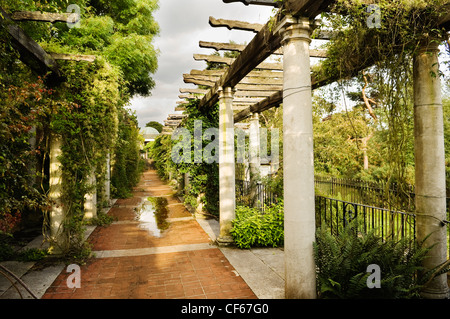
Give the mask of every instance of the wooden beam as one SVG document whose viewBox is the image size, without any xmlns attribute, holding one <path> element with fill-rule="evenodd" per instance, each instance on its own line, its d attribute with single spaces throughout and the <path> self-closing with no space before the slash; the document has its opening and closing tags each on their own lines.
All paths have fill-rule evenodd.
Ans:
<svg viewBox="0 0 450 319">
<path fill-rule="evenodd" d="M 221 78 L 216 76 L 199 75 L 183 74 L 183 78 L 185 83 L 191 83 L 199 85 L 206 85 L 210 87 L 214 86 L 214 84 Z M 268 86 L 279 85 L 283 86 L 283 79 L 267 78 L 250 77 L 246 77 L 241 80 L 239 84 L 250 85 Z"/>
<path fill-rule="evenodd" d="M 277 71 L 265 70 L 263 71 L 253 71 L 248 74 L 247 77 L 272 78 L 276 78 L 281 79 L 283 78 L 283 72 Z M 225 73 L 225 70 L 191 70 L 190 74 L 193 75 L 203 75 L 220 77 L 221 76 Z"/>
<path fill-rule="evenodd" d="M 218 51 L 228 51 L 241 52 L 245 49 L 246 45 L 237 44 L 229 43 L 209 42 L 205 41 L 200 41 L 198 45 L 202 48 L 209 48 L 214 49 Z M 278 55 L 282 55 L 282 51 L 281 50 L 277 50 L 272 54 Z"/>
<path fill-rule="evenodd" d="M 209 17 L 209 24 L 213 27 L 225 27 L 229 29 L 230 30 L 237 29 L 235 30 L 249 31 L 257 33 L 258 32 L 262 29 L 263 25 L 255 23 L 250 23 L 241 21 L 233 20 L 221 19 L 217 19 L 213 17 Z"/>
<path fill-rule="evenodd" d="M 38 44 L 30 37 L 14 22 L 4 10 L 0 6 L 0 25 L 5 28 L 11 39 L 12 46 L 18 51 L 20 55 L 19 59 L 28 66 L 35 72 L 40 75 L 45 75 L 49 72 L 52 72 L 47 78 L 48 85 L 55 85 L 62 80 L 61 74 L 57 62 Z"/>
<path fill-rule="evenodd" d="M 75 13 L 52 13 L 48 12 L 30 11 L 18 11 L 11 14 L 11 19 L 15 21 L 37 21 L 55 23 L 57 22 L 76 23 L 80 21 L 80 16 Z"/>
<path fill-rule="evenodd" d="M 262 5 L 266 6 L 279 7 L 281 4 L 281 2 L 277 2 L 276 0 L 223 0 L 224 3 L 227 3 L 240 2 L 248 6 L 249 5 Z"/>
<path fill-rule="evenodd" d="M 186 114 L 169 114 L 168 119 L 171 120 L 179 119 L 180 120 L 185 118 L 189 116 Z"/>
<path fill-rule="evenodd" d="M 275 78 L 255 77 L 244 77 L 240 82 L 240 84 L 245 84 L 266 85 L 282 85 L 283 83 L 283 79 L 281 78 Z M 205 81 L 209 81 L 214 83 L 218 81 L 220 78 L 219 76 L 197 75 L 188 74 L 184 74 L 183 77 L 184 79 L 195 80 Z"/>
<path fill-rule="evenodd" d="M 301 16 L 310 18 L 314 18 L 321 13 L 327 10 L 330 5 L 335 1 L 333 0 L 285 0 L 281 9 L 286 13 L 284 14 L 289 14 L 293 16 Z"/>
<path fill-rule="evenodd" d="M 220 63 L 229 65 L 229 66 L 233 64 L 234 63 L 236 59 L 231 58 L 227 58 L 214 55 L 194 54 L 194 59 L 198 61 L 204 60 L 210 62 Z M 265 63 L 263 62 L 256 66 L 256 68 L 266 70 L 275 70 L 282 71 L 283 67 L 282 63 Z"/>
<path fill-rule="evenodd" d="M 210 48 L 214 49 L 218 51 L 227 51 L 242 52 L 245 48 L 247 46 L 243 45 L 226 43 L 210 42 L 200 41 L 199 46 L 203 48 Z M 324 50 L 316 50 L 312 49 L 311 51 L 310 49 L 310 57 L 317 58 L 326 58 L 328 53 Z M 283 50 L 279 49 L 273 52 L 274 55 L 282 55 L 282 51 Z"/>
<path fill-rule="evenodd" d="M 236 59 L 216 84 L 209 91 L 200 102 L 199 107 L 209 107 L 218 101 L 218 92 L 221 87 L 236 87 L 239 82 L 243 78 L 265 60 L 272 54 L 281 47 L 281 35 L 274 31 L 278 25 L 284 18 L 286 13 L 297 16 L 302 14 L 312 18 L 326 10 L 333 0 L 286 0 L 283 6 L 278 12 L 274 19 L 265 24 L 258 32 L 242 53 Z"/>
<path fill-rule="evenodd" d="M 185 93 L 200 94 L 204 95 L 208 92 L 207 90 L 192 88 L 183 88 L 179 89 L 180 94 L 181 93 Z"/>
<path fill-rule="evenodd" d="M 96 56 L 92 55 L 69 54 L 64 54 L 48 52 L 55 60 L 62 60 L 77 61 L 81 61 L 94 62 L 96 58 Z"/>
</svg>

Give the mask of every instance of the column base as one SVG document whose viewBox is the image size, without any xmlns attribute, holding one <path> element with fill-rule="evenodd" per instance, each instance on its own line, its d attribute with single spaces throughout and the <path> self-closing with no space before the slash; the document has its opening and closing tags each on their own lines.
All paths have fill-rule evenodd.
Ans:
<svg viewBox="0 0 450 319">
<path fill-rule="evenodd" d="M 216 239 L 216 243 L 221 247 L 224 247 L 229 246 L 234 244 L 234 240 L 231 236 L 228 236 L 224 237 L 219 237 Z"/>
<path fill-rule="evenodd" d="M 440 290 L 439 290 L 426 289 L 421 292 L 420 291 L 420 296 L 425 299 L 450 299 L 450 290 L 447 290 L 447 292 Z"/>
</svg>

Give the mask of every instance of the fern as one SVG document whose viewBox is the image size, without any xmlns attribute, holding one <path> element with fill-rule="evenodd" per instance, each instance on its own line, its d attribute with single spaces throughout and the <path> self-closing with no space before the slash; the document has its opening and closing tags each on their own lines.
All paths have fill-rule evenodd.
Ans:
<svg viewBox="0 0 450 319">
<path fill-rule="evenodd" d="M 397 241 L 392 240 L 384 241 L 376 235 L 376 230 L 363 234 L 357 232 L 356 221 L 347 226 L 339 235 L 332 235 L 326 227 L 318 229 L 314 246 L 314 251 L 317 269 L 317 281 L 319 296 L 323 298 L 355 299 L 360 298 L 414 298 L 419 296 L 419 292 L 424 284 L 424 275 L 419 282 L 417 273 L 424 270 L 421 265 L 430 248 L 424 248 L 422 244 L 418 244 L 411 240 L 405 239 Z M 368 289 L 367 284 L 367 278 L 371 275 L 367 271 L 367 267 L 372 264 L 380 265 L 381 272 L 381 289 Z"/>
</svg>

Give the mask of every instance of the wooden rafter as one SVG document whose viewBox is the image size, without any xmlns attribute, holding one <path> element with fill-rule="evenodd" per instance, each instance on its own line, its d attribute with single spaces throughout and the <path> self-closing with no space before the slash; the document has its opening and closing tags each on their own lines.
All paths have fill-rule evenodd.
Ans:
<svg viewBox="0 0 450 319">
<path fill-rule="evenodd" d="M 16 24 L 4 10 L 0 7 L 0 25 L 5 28 L 9 35 L 13 46 L 20 54 L 20 60 L 31 68 L 35 72 L 41 75 L 45 75 L 50 72 L 52 72 L 47 79 L 48 83 L 51 85 L 58 83 L 61 79 L 61 74 L 57 63 L 41 46 L 25 33 L 21 27 Z"/>
<path fill-rule="evenodd" d="M 283 77 L 283 72 L 277 71 L 268 70 L 264 70 L 262 71 L 253 71 L 249 73 L 246 77 L 268 78 L 275 78 L 282 79 Z M 225 70 L 191 70 L 190 74 L 193 75 L 203 75 L 220 77 L 224 74 Z"/>
<path fill-rule="evenodd" d="M 334 1 L 330 0 L 306 0 L 302 1 L 298 0 L 292 0 L 285 3 L 287 10 L 279 10 L 278 14 L 274 17 L 274 20 L 267 23 L 262 27 L 252 40 L 236 59 L 233 63 L 202 99 L 199 106 L 202 107 L 209 107 L 218 101 L 218 90 L 222 87 L 236 87 L 239 82 L 249 73 L 281 47 L 281 34 L 275 31 L 278 24 L 283 20 L 285 12 L 295 16 L 301 14 L 313 18 L 317 15 L 325 10 Z"/>
<path fill-rule="evenodd" d="M 263 25 L 255 23 L 251 23 L 234 20 L 221 19 L 217 19 L 213 17 L 209 17 L 209 24 L 213 27 L 225 27 L 229 29 L 230 30 L 236 29 L 237 30 L 249 31 L 257 33 L 258 32 L 262 29 Z"/>
<path fill-rule="evenodd" d="M 283 84 L 283 80 L 282 78 L 276 79 L 278 78 L 248 77 L 244 77 L 240 82 L 240 84 L 244 84 L 267 85 L 281 85 Z M 183 77 L 185 81 L 191 81 L 188 83 L 194 83 L 195 85 L 195 81 L 206 81 L 214 83 L 217 82 L 220 78 L 219 76 L 197 75 L 188 74 L 184 74 Z"/>
<path fill-rule="evenodd" d="M 276 0 L 223 0 L 224 3 L 227 3 L 240 2 L 246 5 L 262 5 L 275 7 L 279 7 L 281 4 L 281 2 L 277 2 Z"/>
<path fill-rule="evenodd" d="M 200 41 L 198 45 L 202 48 L 210 48 L 214 49 L 218 51 L 228 51 L 241 52 L 245 49 L 245 45 L 234 44 L 230 43 L 224 43 L 212 42 Z M 310 50 L 310 57 L 317 58 L 326 58 L 328 53 L 324 50 Z M 281 49 L 274 51 L 273 55 L 282 55 L 282 53 Z"/>
<path fill-rule="evenodd" d="M 94 62 L 96 58 L 96 56 L 90 55 L 70 54 L 64 54 L 48 52 L 55 60 L 60 60 L 79 61 Z"/>
<path fill-rule="evenodd" d="M 202 60 L 210 62 L 220 63 L 224 64 L 231 65 L 235 62 L 236 59 L 231 58 L 227 58 L 214 55 L 194 54 L 194 59 L 197 61 L 202 61 Z M 275 70 L 282 71 L 283 67 L 282 68 L 282 63 L 267 63 L 263 62 L 258 65 L 257 66 L 258 69 L 269 70 Z"/>
<path fill-rule="evenodd" d="M 11 19 L 15 21 L 35 21 L 55 23 L 57 22 L 76 23 L 80 20 L 80 16 L 75 13 L 55 13 L 35 11 L 18 11 L 11 14 Z"/>
</svg>

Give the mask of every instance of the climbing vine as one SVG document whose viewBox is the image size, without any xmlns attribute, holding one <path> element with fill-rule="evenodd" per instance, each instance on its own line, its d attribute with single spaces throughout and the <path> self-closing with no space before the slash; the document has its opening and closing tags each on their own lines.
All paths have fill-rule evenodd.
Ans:
<svg viewBox="0 0 450 319">
<path fill-rule="evenodd" d="M 24 31 L 48 52 L 71 54 L 87 54 L 96 56 L 94 62 L 74 61 L 57 61 L 63 80 L 50 90 L 46 85 L 45 78 L 38 78 L 30 72 L 29 66 L 21 63 L 5 29 L 0 27 L 0 136 L 2 143 L 0 150 L 0 232 L 12 232 L 28 210 L 36 210 L 43 215 L 45 236 L 52 241 L 54 237 L 49 235 L 52 203 L 47 198 L 50 186 L 49 154 L 51 141 L 55 136 L 62 140 L 61 154 L 58 158 L 62 175 L 61 205 L 65 215 L 59 239 L 51 243 L 64 255 L 71 258 L 85 258 L 89 253 L 89 248 L 84 240 L 85 198 L 87 194 L 97 192 L 98 208 L 103 208 L 105 201 L 106 162 L 110 157 L 112 169 L 111 182 L 114 196 L 126 197 L 136 182 L 142 166 L 139 149 L 141 143 L 136 117 L 125 107 L 134 95 L 148 95 L 155 84 L 150 74 L 156 72 L 158 51 L 152 46 L 152 39 L 160 30 L 151 13 L 159 6 L 157 0 L 141 0 L 120 2 L 112 4 L 106 1 L 88 0 L 76 0 L 71 2 L 80 8 L 81 18 L 78 27 L 71 28 L 65 23 L 52 23 L 26 21 L 17 23 Z M 1 7 L 8 13 L 21 10 L 65 13 L 69 4 L 66 0 L 17 2 L 12 0 L 4 0 Z"/>
<path fill-rule="evenodd" d="M 363 108 L 368 119 L 373 118 L 370 127 L 374 135 L 368 142 L 368 150 L 373 153 L 374 148 L 383 159 L 361 176 L 386 181 L 386 187 L 395 182 L 406 194 L 406 185 L 414 182 L 413 108 L 412 61 L 418 50 L 424 43 L 444 40 L 445 31 L 439 27 L 438 22 L 442 16 L 445 2 L 440 0 L 426 1 L 377 1 L 379 12 L 377 24 L 373 24 L 374 11 L 358 1 L 349 1 L 337 0 L 329 13 L 323 14 L 324 28 L 334 30 L 334 35 L 326 46 L 328 57 L 317 70 L 323 76 L 333 79 L 354 79 L 340 81 L 339 88 L 358 87 L 357 91 L 352 94 Z M 361 153 L 366 150 L 360 142 L 356 145 Z M 348 115 L 351 126 L 355 123 L 355 118 Z"/>
</svg>

